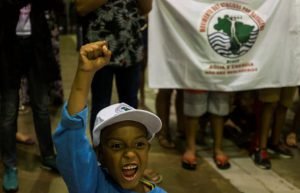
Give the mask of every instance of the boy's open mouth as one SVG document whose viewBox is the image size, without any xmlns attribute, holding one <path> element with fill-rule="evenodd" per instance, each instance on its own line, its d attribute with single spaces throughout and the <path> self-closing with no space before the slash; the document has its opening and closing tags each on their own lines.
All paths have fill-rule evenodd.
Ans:
<svg viewBox="0 0 300 193">
<path fill-rule="evenodd" d="M 136 176 L 138 168 L 138 165 L 136 164 L 128 164 L 124 166 L 123 166 L 122 170 L 122 174 L 125 180 L 130 181 L 134 180 L 134 179 Z"/>
</svg>

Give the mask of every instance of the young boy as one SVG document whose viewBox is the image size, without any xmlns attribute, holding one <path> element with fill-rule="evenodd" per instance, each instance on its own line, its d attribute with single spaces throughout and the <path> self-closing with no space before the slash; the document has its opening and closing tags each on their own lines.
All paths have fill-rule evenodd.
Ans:
<svg viewBox="0 0 300 193">
<path fill-rule="evenodd" d="M 73 84 L 68 102 L 64 107 L 62 114 L 62 119 L 54 135 L 54 141 L 57 152 L 57 163 L 59 170 L 67 185 L 70 193 L 93 193 L 134 192 L 143 193 L 147 192 L 156 193 L 164 193 L 165 191 L 148 181 L 142 179 L 143 173 L 146 167 L 150 146 L 149 142 L 161 128 L 161 121 L 155 114 L 141 110 L 137 110 L 124 103 L 119 104 L 115 104 L 101 110 L 97 115 L 93 132 L 93 144 L 98 146 L 98 151 L 100 163 L 97 162 L 97 157 L 86 136 L 85 131 L 87 120 L 87 101 L 90 85 L 95 72 L 109 62 L 111 54 L 107 47 L 107 43 L 101 41 L 82 46 L 80 50 L 79 64 Z"/>
</svg>

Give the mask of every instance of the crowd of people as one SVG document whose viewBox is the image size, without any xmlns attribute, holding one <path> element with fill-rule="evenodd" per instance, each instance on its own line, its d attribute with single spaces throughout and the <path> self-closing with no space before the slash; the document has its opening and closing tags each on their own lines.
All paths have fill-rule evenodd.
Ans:
<svg viewBox="0 0 300 193">
<path fill-rule="evenodd" d="M 224 137 L 229 138 L 239 146 L 248 150 L 255 164 L 262 169 L 272 169 L 269 153 L 285 158 L 292 158 L 293 155 L 289 148 L 297 147 L 297 131 L 300 127 L 300 105 L 294 102 L 297 94 L 298 87 L 270 88 L 232 93 L 189 89 L 159 89 L 155 101 L 156 115 L 147 108 L 144 89 L 147 60 L 147 15 L 151 10 L 152 0 L 102 0 L 96 1 L 76 0 L 74 6 L 78 16 L 78 27 L 83 30 L 79 37 L 82 41 L 79 51 L 79 61 L 70 95 L 65 104 L 60 69 L 58 27 L 55 23 L 55 16 L 64 13 L 65 3 L 61 0 L 41 2 L 34 0 L 2 0 L 0 5 L 0 141 L 1 157 L 4 165 L 3 188 L 5 192 L 17 192 L 19 187 L 17 163 L 16 143 L 36 144 L 34 140 L 18 131 L 17 125 L 18 113 L 28 106 L 32 109 L 37 142 L 39 147 L 42 167 L 62 175 L 70 192 L 121 192 L 122 188 L 139 192 L 165 192 L 156 185 L 163 181 L 159 172 L 147 167 L 147 161 L 151 140 L 156 136 L 161 147 L 169 149 L 177 149 L 177 139 L 184 140 L 185 146 L 180 165 L 186 170 L 196 170 L 198 165 L 196 151 L 198 130 L 204 130 L 207 124 L 201 124 L 205 118 L 213 132 L 213 159 L 218 169 L 225 170 L 231 168 L 230 159 L 222 147 Z M 49 105 L 63 108 L 61 121 L 54 135 L 54 143 L 52 138 Z M 176 95 L 175 102 L 177 129 L 173 130 L 169 124 L 172 95 Z M 289 131 L 283 132 L 287 111 L 293 107 L 295 112 L 294 121 Z M 115 80 L 119 103 L 111 106 L 114 79 Z M 84 131 L 88 124 L 92 145 L 85 139 Z M 90 118 L 87 122 L 89 90 L 91 93 Z"/>
</svg>

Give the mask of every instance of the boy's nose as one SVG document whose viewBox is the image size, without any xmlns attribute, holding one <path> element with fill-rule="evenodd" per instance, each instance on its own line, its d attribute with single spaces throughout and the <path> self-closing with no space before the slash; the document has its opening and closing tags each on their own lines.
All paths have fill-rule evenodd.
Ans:
<svg viewBox="0 0 300 193">
<path fill-rule="evenodd" d="M 133 150 L 129 149 L 125 151 L 127 152 L 124 153 L 124 157 L 128 159 L 132 159 L 132 158 L 136 157 L 136 154 Z"/>
</svg>

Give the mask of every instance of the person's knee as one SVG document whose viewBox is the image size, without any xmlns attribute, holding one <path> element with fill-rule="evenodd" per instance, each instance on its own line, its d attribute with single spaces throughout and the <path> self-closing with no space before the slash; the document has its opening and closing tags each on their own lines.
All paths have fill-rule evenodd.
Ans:
<svg viewBox="0 0 300 193">
<path fill-rule="evenodd" d="M 268 89 L 263 89 L 259 90 L 258 95 L 259 101 L 263 103 L 265 105 L 269 107 L 270 107 L 275 104 L 276 106 L 276 104 L 280 99 L 280 88 L 266 88 Z"/>
</svg>

